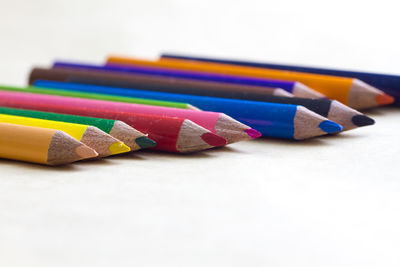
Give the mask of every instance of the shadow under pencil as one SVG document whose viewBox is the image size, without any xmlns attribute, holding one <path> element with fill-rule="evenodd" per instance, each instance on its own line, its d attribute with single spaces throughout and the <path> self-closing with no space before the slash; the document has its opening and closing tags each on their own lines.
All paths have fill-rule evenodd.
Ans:
<svg viewBox="0 0 400 267">
<path fill-rule="evenodd" d="M 0 158 L 0 161 L 1 165 L 6 164 L 10 166 L 13 166 L 17 168 L 21 168 L 25 170 L 32 170 L 32 171 L 36 170 L 52 172 L 69 171 L 74 171 L 78 170 L 75 165 L 74 163 L 68 163 L 70 164 L 51 166 L 52 165 L 45 165 L 34 163 L 22 161 L 19 161 L 11 159 Z"/>
</svg>

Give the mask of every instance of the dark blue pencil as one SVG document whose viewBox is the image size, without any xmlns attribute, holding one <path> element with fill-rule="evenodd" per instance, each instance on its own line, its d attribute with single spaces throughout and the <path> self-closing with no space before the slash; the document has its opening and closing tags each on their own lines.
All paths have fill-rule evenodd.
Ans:
<svg viewBox="0 0 400 267">
<path fill-rule="evenodd" d="M 181 94 L 177 94 L 161 92 L 136 90 L 127 88 L 110 87 L 84 84 L 68 83 L 36 80 L 34 86 L 54 89 L 80 91 L 90 93 L 110 94 L 122 96 L 137 97 L 163 100 L 186 101 L 205 111 L 211 111 L 222 112 L 252 127 L 260 132 L 265 136 L 300 140 L 322 135 L 338 132 L 342 130 L 342 126 L 319 115 L 299 105 L 281 104 L 265 102 L 232 99 Z"/>
<path fill-rule="evenodd" d="M 260 86 L 271 88 L 280 88 L 298 97 L 313 98 L 323 98 L 324 96 L 314 90 L 299 82 L 287 81 L 268 79 L 246 77 L 240 76 L 211 73 L 206 73 L 169 69 L 165 68 L 121 65 L 109 63 L 103 66 L 88 64 L 67 62 L 61 61 L 57 61 L 53 64 L 53 68 L 60 68 L 81 69 L 86 70 L 109 71 L 120 72 L 168 77 L 197 80 L 202 81 L 226 83 L 243 85 Z"/>
<path fill-rule="evenodd" d="M 188 60 L 194 59 L 200 61 L 219 63 L 231 64 L 244 66 L 265 68 L 301 72 L 347 77 L 356 78 L 381 90 L 395 98 L 395 104 L 400 106 L 400 75 L 396 75 L 373 73 L 353 71 L 311 67 L 303 66 L 289 65 L 259 62 L 255 62 L 235 60 L 225 59 L 203 58 L 177 55 L 173 54 L 162 54 L 163 59 L 164 58 L 187 59 Z"/>
</svg>

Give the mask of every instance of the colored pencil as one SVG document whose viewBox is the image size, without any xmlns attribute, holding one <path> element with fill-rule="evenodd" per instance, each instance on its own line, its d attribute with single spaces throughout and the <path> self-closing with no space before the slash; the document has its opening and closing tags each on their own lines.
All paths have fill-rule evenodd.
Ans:
<svg viewBox="0 0 400 267">
<path fill-rule="evenodd" d="M 29 162 L 50 165 L 59 165 L 81 160 L 95 157 L 99 155 L 92 149 L 65 133 L 59 130 L 19 125 L 0 122 L 0 157 L 3 158 Z"/>
<path fill-rule="evenodd" d="M 60 105 L 65 104 L 75 106 L 89 108 L 89 107 L 98 108 L 102 107 L 107 110 L 113 110 L 123 112 L 128 112 L 164 116 L 179 117 L 191 120 L 195 123 L 226 139 L 230 143 L 246 140 L 259 137 L 260 133 L 255 130 L 224 114 L 215 112 L 209 112 L 194 110 L 180 109 L 165 107 L 127 103 L 88 99 L 45 95 L 39 94 L 41 95 L 35 95 L 36 99 L 39 99 L 45 103 L 50 104 L 57 101 Z M 0 90 L 9 90 L 9 87 L 0 87 Z M 20 88 L 20 92 L 25 89 Z M 14 91 L 19 89 L 13 88 Z"/>
<path fill-rule="evenodd" d="M 302 97 L 306 97 L 319 98 L 323 97 L 320 93 L 316 92 L 297 82 L 280 81 L 259 79 L 226 75 L 222 75 L 209 73 L 200 73 L 184 71 L 178 71 L 162 68 L 151 68 L 130 66 L 118 65 L 109 65 L 101 66 L 63 62 L 55 62 L 52 68 L 60 68 L 87 71 L 92 70 L 93 72 L 88 73 L 86 79 L 92 75 L 96 75 L 96 78 L 100 77 L 102 82 L 106 76 L 106 84 L 97 82 L 100 79 L 95 79 L 91 84 L 108 85 L 120 85 L 134 87 L 137 89 L 148 89 L 155 88 L 158 90 L 164 89 L 166 90 L 185 87 L 201 90 L 201 89 L 218 88 L 222 90 L 237 91 L 262 92 L 269 95 L 288 96 L 298 95 Z M 110 72 L 131 74 L 131 76 L 115 76 L 111 75 L 101 76 L 100 70 Z M 70 79 L 74 79 L 75 72 L 67 72 Z M 82 77 L 81 73 L 78 77 Z M 123 84 L 120 83 L 123 79 Z"/>
<path fill-rule="evenodd" d="M 100 104 L 98 100 L 86 100 L 93 103 L 90 105 L 84 105 L 77 100 L 79 99 L 59 96 L 48 96 L 37 94 L 0 90 L 0 106 L 16 108 L 21 108 L 75 115 L 96 117 L 122 121 L 134 128 L 144 133 L 148 133 L 150 139 L 154 140 L 157 144 L 153 149 L 164 151 L 185 153 L 198 151 L 218 146 L 226 145 L 227 141 L 223 138 L 217 135 L 187 119 L 176 117 L 160 116 L 122 111 L 117 108 L 113 109 L 108 108 L 107 105 Z"/>
<path fill-rule="evenodd" d="M 111 120 L 99 118 L 80 116 L 57 113 L 45 112 L 26 109 L 17 109 L 4 107 L 0 107 L 0 114 L 4 114 L 27 117 L 49 120 L 80 124 L 93 126 L 109 134 L 117 139 L 121 140 L 124 144 L 128 145 L 132 151 L 140 149 L 153 147 L 157 144 L 154 141 L 148 138 L 142 133 L 123 122 L 118 120 Z"/>
<path fill-rule="evenodd" d="M 234 60 L 222 60 L 212 59 L 213 62 L 232 64 L 246 66 L 283 70 L 312 73 L 318 74 L 339 76 L 356 78 L 377 88 L 385 92 L 396 99 L 395 105 L 400 105 L 400 75 L 383 74 L 375 73 L 333 69 L 312 67 L 306 66 L 291 65 L 279 64 L 260 62 L 254 62 Z M 175 58 L 178 56 L 171 54 L 162 54 L 164 55 L 162 57 Z M 207 59 L 207 61 L 211 61 L 211 59 Z"/>
<path fill-rule="evenodd" d="M 78 124 L 55 121 L 32 118 L 10 115 L 0 114 L 0 122 L 7 123 L 36 127 L 53 129 L 62 131 L 93 149 L 98 153 L 100 157 L 106 157 L 106 156 L 129 152 L 130 148 L 120 141 L 95 127 L 87 125 Z"/>
<path fill-rule="evenodd" d="M 321 116 L 296 105 L 270 103 L 266 102 L 221 98 L 199 96 L 184 94 L 179 94 L 160 92 L 126 89 L 80 84 L 53 82 L 36 82 L 40 85 L 45 85 L 55 89 L 59 88 L 73 90 L 82 90 L 86 92 L 99 92 L 112 94 L 112 93 L 128 95 L 137 95 L 149 97 L 155 99 L 174 99 L 180 101 L 185 99 L 205 110 L 212 110 L 224 113 L 231 116 L 257 130 L 264 136 L 276 137 L 301 140 L 329 133 L 337 132 L 342 130 L 341 126 Z"/>
<path fill-rule="evenodd" d="M 280 89 L 275 89 L 258 86 L 251 86 L 228 83 L 197 81 L 193 79 L 184 79 L 158 76 L 156 75 L 147 75 L 116 72 L 64 68 L 58 67 L 57 68 L 49 69 L 35 68 L 31 71 L 30 80 L 30 84 L 39 79 L 44 80 L 48 80 L 72 82 L 101 85 L 125 87 L 131 87 L 139 89 L 152 90 L 159 90 L 168 91 L 179 88 L 189 88 L 195 90 L 207 90 L 211 88 L 223 90 L 242 91 L 259 92 L 267 95 L 277 92 L 281 95 L 287 95 L 292 96 L 288 93 Z M 191 106 L 193 110 L 196 107 Z"/>
<path fill-rule="evenodd" d="M 360 109 L 369 108 L 381 105 L 385 105 L 393 103 L 393 98 L 387 95 L 383 92 L 357 79 L 334 76 L 294 72 L 251 67 L 240 66 L 218 63 L 195 61 L 196 57 L 192 60 L 174 59 L 162 59 L 158 61 L 141 60 L 132 58 L 116 57 L 109 57 L 108 63 L 129 64 L 148 66 L 165 67 L 175 69 L 183 69 L 195 71 L 212 72 L 263 78 L 280 79 L 301 82 L 331 99 L 337 100 L 356 109 Z"/>
<path fill-rule="evenodd" d="M 223 101 L 227 98 L 276 103 L 297 105 L 301 105 L 318 114 L 343 126 L 343 130 L 348 130 L 360 127 L 374 124 L 374 120 L 351 108 L 346 106 L 335 100 L 321 99 L 311 99 L 291 97 L 283 97 L 244 92 L 229 92 L 213 90 L 187 90 L 183 89 L 171 91 L 170 93 L 181 93 L 200 96 L 218 97 L 215 99 L 207 98 L 212 102 L 222 103 L 220 104 L 215 104 L 224 106 Z M 33 92 L 38 87 L 50 88 L 60 90 L 80 91 L 89 93 L 106 94 L 124 96 L 131 96 L 158 99 L 186 99 L 198 104 L 202 108 L 206 109 L 202 103 L 197 103 L 194 98 L 186 95 L 182 96 L 172 94 L 164 95 L 158 93 L 158 92 L 138 90 L 127 88 L 120 88 L 71 83 L 37 80 L 34 84 Z M 210 108 L 211 103 L 207 103 L 207 108 Z M 243 104 L 239 103 L 238 107 Z"/>
<path fill-rule="evenodd" d="M 34 89 L 30 87 L 21 88 L 17 87 L 5 86 L 0 86 L 4 89 L 6 89 L 9 91 L 19 91 L 35 93 L 43 94 L 73 97 L 91 99 L 103 100 L 107 101 L 120 102 L 140 104 L 143 103 L 145 99 L 141 98 L 130 97 L 126 97 L 113 95 L 100 94 L 92 93 L 88 94 L 84 92 L 73 91 L 67 90 L 59 90 L 55 91 L 47 88 L 36 88 Z M 196 107 L 192 106 L 193 105 L 169 101 L 161 101 L 149 99 L 145 101 L 148 105 L 168 107 L 172 107 L 171 103 L 176 103 L 178 108 L 194 110 L 200 110 Z"/>
</svg>

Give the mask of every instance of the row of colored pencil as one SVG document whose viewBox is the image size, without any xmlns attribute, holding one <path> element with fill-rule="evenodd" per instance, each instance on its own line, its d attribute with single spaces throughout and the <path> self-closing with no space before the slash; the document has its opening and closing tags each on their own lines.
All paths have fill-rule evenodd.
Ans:
<svg viewBox="0 0 400 267">
<path fill-rule="evenodd" d="M 57 61 L 49 68 L 33 68 L 29 76 L 29 85 L 25 87 L 0 86 L 0 157 L 51 165 L 63 164 L 84 159 L 108 156 L 148 148 L 169 152 L 188 153 L 225 145 L 262 136 L 267 137 L 301 140 L 374 124 L 374 120 L 363 114 L 359 110 L 393 103 L 395 99 L 380 89 L 393 94 L 398 102 L 400 78 L 398 83 L 384 75 L 347 72 L 270 64 L 170 55 L 163 55 L 157 61 L 111 56 L 104 65 L 96 65 Z"/>
</svg>

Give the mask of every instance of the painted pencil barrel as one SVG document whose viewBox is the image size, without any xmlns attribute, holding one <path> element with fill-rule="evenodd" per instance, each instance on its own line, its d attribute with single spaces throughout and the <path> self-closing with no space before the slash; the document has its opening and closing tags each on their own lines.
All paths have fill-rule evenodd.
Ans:
<svg viewBox="0 0 400 267">
<path fill-rule="evenodd" d="M 254 101 L 220 98 L 158 92 L 107 87 L 68 83 L 37 81 L 35 86 L 44 86 L 56 89 L 62 89 L 101 93 L 133 96 L 140 97 L 146 97 L 154 99 L 159 99 L 181 101 L 186 101 L 194 104 L 204 110 L 216 111 L 224 113 L 253 128 L 260 132 L 265 136 L 293 139 L 303 139 L 334 132 L 340 131 L 342 128 L 338 125 L 335 131 L 332 131 L 330 127 L 328 131 L 319 127 L 319 124 L 311 126 L 321 130 L 322 131 L 314 131 L 315 129 L 308 129 L 311 135 L 307 135 L 307 129 L 301 135 L 295 134 L 295 119 L 298 108 L 296 105 L 282 104 Z M 312 112 L 306 115 L 311 120 L 317 118 L 320 123 L 326 120 Z"/>
</svg>

